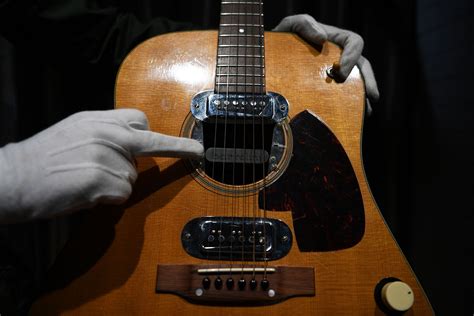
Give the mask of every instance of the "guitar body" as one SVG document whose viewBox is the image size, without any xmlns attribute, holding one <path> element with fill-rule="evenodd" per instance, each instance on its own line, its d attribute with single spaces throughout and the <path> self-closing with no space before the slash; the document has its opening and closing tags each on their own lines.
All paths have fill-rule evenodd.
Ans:
<svg viewBox="0 0 474 316">
<path fill-rule="evenodd" d="M 86 214 L 80 229 L 66 246 L 53 268 L 50 280 L 50 291 L 33 305 L 32 315 L 204 315 L 384 315 L 374 298 L 375 288 L 382 279 L 391 277 L 404 281 L 413 289 L 415 303 L 406 315 L 428 315 L 433 313 L 429 302 L 384 221 L 373 199 L 364 174 L 361 151 L 361 136 L 364 113 L 364 84 L 358 69 L 354 69 L 345 83 L 338 83 L 327 77 L 326 71 L 340 56 L 340 48 L 328 42 L 319 51 L 294 35 L 281 33 L 266 33 L 266 90 L 278 92 L 289 101 L 289 120 L 304 115 L 310 117 L 327 127 L 342 145 L 353 169 L 363 207 L 362 230 L 350 246 L 320 251 L 303 249 L 301 237 L 304 233 L 294 233 L 292 247 L 284 257 L 269 262 L 268 266 L 309 267 L 314 270 L 314 295 L 294 297 L 270 304 L 257 304 L 253 306 L 242 304 L 196 303 L 171 293 L 157 293 L 157 265 L 215 265 L 221 262 L 192 257 L 182 248 L 182 228 L 193 219 L 205 216 L 229 216 L 228 197 L 217 194 L 196 181 L 183 161 L 172 158 L 138 158 L 140 176 L 130 200 L 124 207 L 108 207 L 94 210 Z M 213 88 L 215 75 L 217 32 L 206 31 L 167 34 L 150 39 L 133 50 L 121 67 L 116 84 L 116 108 L 133 107 L 145 112 L 149 119 L 151 130 L 170 135 L 181 135 L 184 120 L 189 116 L 191 100 L 196 93 Z M 267 217 L 282 220 L 294 232 L 298 211 L 290 208 L 295 204 L 288 203 L 286 210 L 268 206 Z M 239 199 L 239 210 L 253 209 L 258 201 L 258 193 Z M 306 169 L 313 166 L 296 166 L 291 162 L 281 179 L 294 172 L 294 168 Z M 278 195 L 280 179 L 277 179 L 267 198 Z M 174 281 L 181 282 L 179 272 L 175 272 Z M 234 206 L 235 215 L 240 211 Z M 293 61 L 288 62 L 289 53 Z"/>
</svg>

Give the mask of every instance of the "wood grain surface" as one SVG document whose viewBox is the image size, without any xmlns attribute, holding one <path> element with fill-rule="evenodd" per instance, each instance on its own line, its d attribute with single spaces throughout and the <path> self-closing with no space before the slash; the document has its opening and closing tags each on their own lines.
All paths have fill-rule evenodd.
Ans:
<svg viewBox="0 0 474 316">
<path fill-rule="evenodd" d="M 406 315 L 433 315 L 430 304 L 385 223 L 373 199 L 364 174 L 361 152 L 361 138 L 364 110 L 364 85 L 359 71 L 356 67 L 344 83 L 337 83 L 327 77 L 325 70 L 340 58 L 340 48 L 328 42 L 321 49 L 315 49 L 295 35 L 280 33 L 266 33 L 266 73 L 267 91 L 279 92 L 289 100 L 291 117 L 308 109 L 328 125 L 344 147 L 351 161 L 359 183 L 365 210 L 365 232 L 361 241 L 351 248 L 337 251 L 319 252 L 300 252 L 295 245 L 286 257 L 276 261 L 272 265 L 314 267 L 315 274 L 316 296 L 293 298 L 271 306 L 255 307 L 229 307 L 194 305 L 175 295 L 155 293 L 157 264 L 216 264 L 190 257 L 182 250 L 180 236 L 182 227 L 191 219 L 202 216 L 228 216 L 231 201 L 206 190 L 188 175 L 183 162 L 172 158 L 139 158 L 140 175 L 131 199 L 125 206 L 97 208 L 87 213 L 80 229 L 65 248 L 52 270 L 48 292 L 32 308 L 32 315 L 226 315 L 384 315 L 374 302 L 374 288 L 382 278 L 395 277 L 409 284 L 415 293 L 415 305 Z M 127 57 L 120 70 L 116 84 L 116 108 L 134 107 L 147 113 L 152 131 L 173 135 L 179 135 L 193 95 L 200 91 L 213 88 L 214 82 L 217 31 L 175 33 L 156 37 L 141 44 Z M 267 216 L 282 219 L 293 229 L 291 212 L 269 212 Z M 253 208 L 257 202 L 256 196 L 238 201 L 242 207 Z"/>
</svg>

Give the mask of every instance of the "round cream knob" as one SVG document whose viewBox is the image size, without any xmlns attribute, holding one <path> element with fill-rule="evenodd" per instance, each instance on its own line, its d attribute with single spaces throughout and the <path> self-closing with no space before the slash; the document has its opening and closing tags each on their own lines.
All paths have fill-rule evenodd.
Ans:
<svg viewBox="0 0 474 316">
<path fill-rule="evenodd" d="M 412 306 L 414 302 L 414 295 L 412 290 L 406 283 L 399 281 L 394 281 L 384 285 L 381 292 L 381 296 L 384 303 L 389 309 L 396 311 L 403 312 L 409 310 Z"/>
</svg>

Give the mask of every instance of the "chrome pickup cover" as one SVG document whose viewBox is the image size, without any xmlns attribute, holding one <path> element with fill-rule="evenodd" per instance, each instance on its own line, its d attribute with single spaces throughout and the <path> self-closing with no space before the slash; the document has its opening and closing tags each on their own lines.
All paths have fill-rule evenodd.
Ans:
<svg viewBox="0 0 474 316">
<path fill-rule="evenodd" d="M 225 217 L 203 217 L 196 218 L 187 223 L 183 229 L 181 237 L 183 247 L 188 254 L 197 258 L 213 260 L 247 260 L 266 261 L 279 259 L 288 254 L 292 244 L 292 234 L 288 226 L 283 222 L 277 219 L 261 218 Z"/>
<path fill-rule="evenodd" d="M 213 91 L 203 91 L 194 96 L 191 103 L 191 112 L 196 119 L 202 121 L 208 118 L 230 117 L 253 118 L 263 118 L 271 120 L 278 123 L 285 119 L 288 115 L 289 107 L 288 101 L 281 95 L 273 92 L 269 92 L 265 95 L 225 94 L 214 94 Z"/>
</svg>

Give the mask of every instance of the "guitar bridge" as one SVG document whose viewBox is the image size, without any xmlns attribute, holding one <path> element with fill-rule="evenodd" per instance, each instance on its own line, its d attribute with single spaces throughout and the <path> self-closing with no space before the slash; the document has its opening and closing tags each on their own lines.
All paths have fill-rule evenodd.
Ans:
<svg viewBox="0 0 474 316">
<path fill-rule="evenodd" d="M 231 266 L 221 265 L 203 266 L 199 265 L 158 265 L 156 289 L 156 293 L 168 293 L 180 296 L 189 301 L 194 303 L 208 305 L 248 305 L 253 306 L 274 304 L 293 297 L 310 296 L 315 296 L 315 282 L 314 269 L 310 267 L 289 267 L 285 266 L 273 267 L 255 266 L 249 265 L 243 268 L 238 265 Z"/>
</svg>

